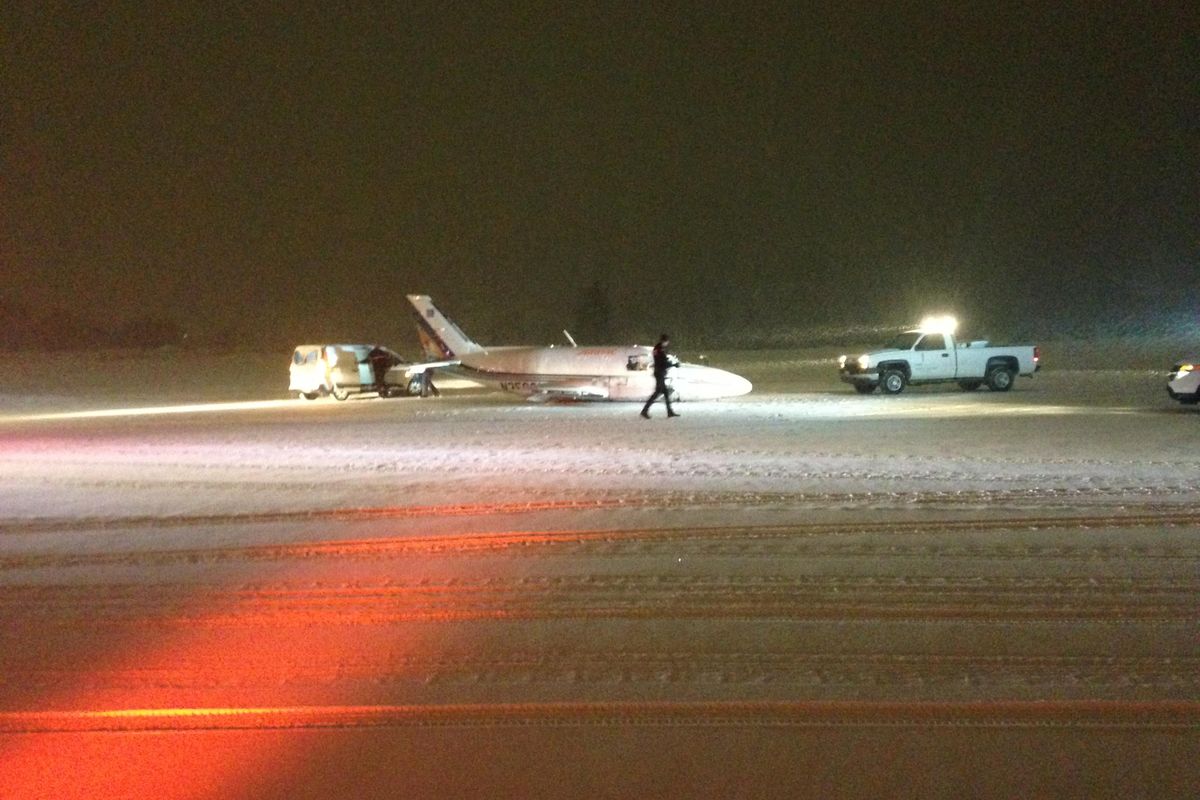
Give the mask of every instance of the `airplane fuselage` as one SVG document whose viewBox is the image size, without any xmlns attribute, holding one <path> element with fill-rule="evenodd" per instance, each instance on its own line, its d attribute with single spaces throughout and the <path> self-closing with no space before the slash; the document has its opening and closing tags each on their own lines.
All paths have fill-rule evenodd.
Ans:
<svg viewBox="0 0 1200 800">
<path fill-rule="evenodd" d="M 504 391 L 528 397 L 540 396 L 550 398 L 626 401 L 644 401 L 655 388 L 651 347 L 633 345 L 626 347 L 498 347 L 462 354 L 454 371 L 472 380 L 494 386 Z M 749 381 L 730 372 L 702 365 L 683 363 L 669 372 L 672 387 L 681 400 L 709 400 L 746 394 L 752 389 Z"/>
</svg>

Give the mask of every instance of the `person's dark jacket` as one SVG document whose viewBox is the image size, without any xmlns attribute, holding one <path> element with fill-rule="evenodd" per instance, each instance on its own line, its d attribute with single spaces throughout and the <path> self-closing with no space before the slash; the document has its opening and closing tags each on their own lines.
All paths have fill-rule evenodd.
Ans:
<svg viewBox="0 0 1200 800">
<path fill-rule="evenodd" d="M 656 378 L 664 378 L 668 370 L 677 364 L 677 360 L 669 351 L 669 345 L 660 341 L 653 349 L 654 374 Z"/>
</svg>

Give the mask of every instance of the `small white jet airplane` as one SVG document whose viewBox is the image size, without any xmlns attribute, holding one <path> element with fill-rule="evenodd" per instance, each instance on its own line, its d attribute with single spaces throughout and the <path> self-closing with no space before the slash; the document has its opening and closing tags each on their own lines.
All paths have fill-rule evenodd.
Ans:
<svg viewBox="0 0 1200 800">
<path fill-rule="evenodd" d="M 571 346 L 520 346 L 486 347 L 469 339 L 456 324 L 442 314 L 427 295 L 407 295 L 417 321 L 418 335 L 426 356 L 435 361 L 411 367 L 443 369 L 466 378 L 535 400 L 578 400 L 645 401 L 654 390 L 655 382 L 652 369 L 652 348 L 647 346 L 617 346 L 577 347 L 572 339 Z M 751 381 L 730 372 L 698 364 L 681 363 L 667 374 L 675 400 L 708 400 L 744 395 L 751 391 Z"/>
</svg>

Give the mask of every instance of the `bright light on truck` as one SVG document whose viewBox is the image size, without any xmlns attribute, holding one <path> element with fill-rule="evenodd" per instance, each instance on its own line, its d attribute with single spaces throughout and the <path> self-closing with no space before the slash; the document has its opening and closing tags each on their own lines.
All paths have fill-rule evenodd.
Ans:
<svg viewBox="0 0 1200 800">
<path fill-rule="evenodd" d="M 923 319 L 920 325 L 920 330 L 924 333 L 937 333 L 953 335 L 956 331 L 958 326 L 958 322 L 956 318 L 950 315 L 944 315 L 942 316 L 930 316 Z"/>
</svg>

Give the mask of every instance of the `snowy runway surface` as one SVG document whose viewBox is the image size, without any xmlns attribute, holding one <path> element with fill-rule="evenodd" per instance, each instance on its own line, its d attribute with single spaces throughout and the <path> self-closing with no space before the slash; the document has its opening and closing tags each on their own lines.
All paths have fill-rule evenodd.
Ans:
<svg viewBox="0 0 1200 800">
<path fill-rule="evenodd" d="M 859 396 L 836 382 L 828 358 L 732 353 L 720 365 L 754 379 L 755 393 L 733 401 L 681 404 L 682 418 L 641 420 L 630 404 L 540 405 L 449 386 L 441 399 L 293 401 L 239 363 L 216 360 L 200 386 L 154 380 L 162 391 L 81 382 L 56 394 L 9 390 L 0 406 L 0 797 L 746 796 L 835 797 L 1195 796 L 1200 770 L 1200 414 L 1167 401 L 1160 376 L 1149 371 L 1045 373 L 1005 394 L 922 388 L 897 397 Z"/>
</svg>

